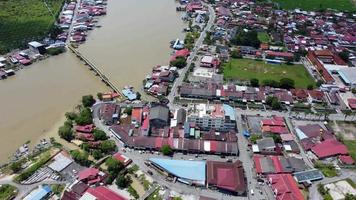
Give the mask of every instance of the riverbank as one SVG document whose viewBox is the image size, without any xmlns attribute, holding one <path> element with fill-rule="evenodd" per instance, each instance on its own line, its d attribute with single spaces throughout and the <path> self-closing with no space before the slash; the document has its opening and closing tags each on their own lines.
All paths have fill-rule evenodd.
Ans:
<svg viewBox="0 0 356 200">
<path fill-rule="evenodd" d="M 0 81 L 0 93 L 3 94 L 0 103 L 3 107 L 0 117 L 0 131 L 2 139 L 0 143 L 0 163 L 6 162 L 8 158 L 17 148 L 28 140 L 36 141 L 48 134 L 57 133 L 55 125 L 63 116 L 64 111 L 71 110 L 80 100 L 81 96 L 88 94 L 96 95 L 96 91 L 109 92 L 107 87 L 71 53 L 67 52 L 39 62 L 33 63 L 31 67 L 26 67 L 18 72 L 16 76 Z M 95 62 L 117 87 L 122 88 L 126 85 L 131 85 L 138 89 L 142 88 L 142 78 L 158 63 L 166 63 L 170 56 L 169 41 L 173 38 L 182 37 L 184 24 L 180 21 L 181 15 L 175 12 L 176 3 L 174 1 L 156 0 L 148 2 L 140 0 L 124 0 L 120 1 L 109 1 L 107 15 L 100 20 L 102 28 L 90 32 L 88 40 L 78 48 L 84 55 Z M 161 13 L 155 12 L 155 8 L 162 9 Z M 162 24 L 158 27 L 153 26 L 158 23 Z M 130 12 L 133 8 L 138 12 Z"/>
</svg>

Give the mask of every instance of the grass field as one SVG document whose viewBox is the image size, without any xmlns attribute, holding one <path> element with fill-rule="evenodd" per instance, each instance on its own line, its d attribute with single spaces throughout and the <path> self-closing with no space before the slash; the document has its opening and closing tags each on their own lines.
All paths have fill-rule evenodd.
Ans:
<svg viewBox="0 0 356 200">
<path fill-rule="evenodd" d="M 252 78 L 257 78 L 261 82 L 267 79 L 279 81 L 282 78 L 289 78 L 295 81 L 295 88 L 307 88 L 307 86 L 311 84 L 314 85 L 315 83 L 313 79 L 302 65 L 270 64 L 266 63 L 263 61 L 259 61 L 248 59 L 231 59 L 231 67 L 229 63 L 224 64 L 224 78 L 227 79 L 249 80 Z"/>
<path fill-rule="evenodd" d="M 262 43 L 266 43 L 270 42 L 270 38 L 268 34 L 265 32 L 258 32 L 258 38 Z"/>
<path fill-rule="evenodd" d="M 272 0 L 275 2 L 279 4 L 281 8 L 286 9 L 291 9 L 300 8 L 304 10 L 313 10 L 324 9 L 328 8 L 335 9 L 343 11 L 356 11 L 356 8 L 355 3 L 352 2 L 352 0 Z"/>
<path fill-rule="evenodd" d="M 347 147 L 350 155 L 351 155 L 354 160 L 356 160 L 356 140 L 345 140 L 344 143 Z"/>
<path fill-rule="evenodd" d="M 10 50 L 16 48 L 26 45 L 29 41 L 34 40 L 41 38 L 47 34 L 50 28 L 54 24 L 55 18 L 51 14 L 45 5 L 42 0 L 0 0 L 0 54 Z M 51 8 L 54 15 L 58 14 L 63 4 L 64 0 L 46 0 L 47 4 Z"/>
</svg>

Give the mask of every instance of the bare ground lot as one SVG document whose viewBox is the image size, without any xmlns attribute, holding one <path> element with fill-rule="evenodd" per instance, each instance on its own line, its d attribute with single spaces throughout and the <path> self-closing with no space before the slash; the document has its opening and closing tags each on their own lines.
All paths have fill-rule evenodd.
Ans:
<svg viewBox="0 0 356 200">
<path fill-rule="evenodd" d="M 335 123 L 330 123 L 330 125 L 336 134 L 341 134 L 345 140 L 356 140 L 356 123 L 354 122 L 345 122 L 339 121 Z"/>
</svg>

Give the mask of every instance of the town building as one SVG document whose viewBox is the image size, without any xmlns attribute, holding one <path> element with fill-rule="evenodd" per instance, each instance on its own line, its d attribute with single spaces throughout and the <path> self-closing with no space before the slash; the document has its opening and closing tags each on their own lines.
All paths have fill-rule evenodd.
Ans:
<svg viewBox="0 0 356 200">
<path fill-rule="evenodd" d="M 304 198 L 300 190 L 299 189 L 297 184 L 294 179 L 292 175 L 288 174 L 272 174 L 267 176 L 268 181 L 271 185 L 273 192 L 275 196 L 276 200 L 304 200 Z"/>
<path fill-rule="evenodd" d="M 207 186 L 210 188 L 216 188 L 224 192 L 240 195 L 246 194 L 247 186 L 244 170 L 241 161 L 238 160 L 232 163 L 227 162 L 211 161 L 207 161 L 206 171 L 207 181 Z"/>
<path fill-rule="evenodd" d="M 212 129 L 217 131 L 226 132 L 232 130 L 236 130 L 236 121 L 235 110 L 230 106 L 226 104 L 221 105 L 221 104 L 212 105 L 204 104 L 198 104 L 193 106 L 190 112 L 187 117 L 187 122 L 195 124 L 195 126 L 201 130 L 208 131 Z"/>
</svg>

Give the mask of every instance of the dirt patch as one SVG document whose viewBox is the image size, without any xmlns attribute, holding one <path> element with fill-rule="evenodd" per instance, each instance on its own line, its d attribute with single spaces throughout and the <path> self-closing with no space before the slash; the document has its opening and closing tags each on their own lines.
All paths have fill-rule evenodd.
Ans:
<svg viewBox="0 0 356 200">
<path fill-rule="evenodd" d="M 143 186 L 137 178 L 133 176 L 130 176 L 132 180 L 132 184 L 131 185 L 137 192 L 140 197 L 142 197 L 145 193 L 144 187 Z"/>
<path fill-rule="evenodd" d="M 336 124 L 334 123 L 330 123 L 330 124 L 332 128 L 336 134 L 341 134 L 345 140 L 355 140 L 356 138 L 356 123 L 354 122 L 336 122 Z"/>
</svg>

